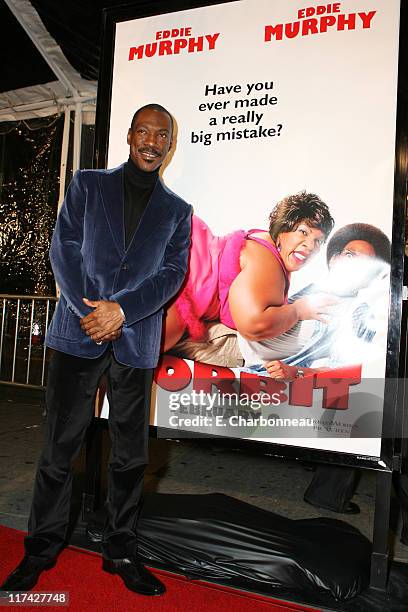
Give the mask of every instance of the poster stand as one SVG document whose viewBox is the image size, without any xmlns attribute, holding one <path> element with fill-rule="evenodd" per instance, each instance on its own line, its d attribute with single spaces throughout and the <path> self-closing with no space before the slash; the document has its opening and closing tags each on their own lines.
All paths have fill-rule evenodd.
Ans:
<svg viewBox="0 0 408 612">
<path fill-rule="evenodd" d="M 407 284 L 407 270 L 404 266 L 406 237 L 406 214 L 408 154 L 407 150 L 408 122 L 407 101 L 408 97 L 406 72 L 407 64 L 407 46 L 405 42 L 408 30 L 408 6 L 404 0 L 401 4 L 400 23 L 399 68 L 395 162 L 394 197 L 394 218 L 393 222 L 391 300 L 389 322 L 388 346 L 393 348 L 388 351 L 386 378 L 398 377 L 398 384 L 395 393 L 395 414 L 394 426 L 391 430 L 390 412 L 385 414 L 383 429 L 383 445 L 392 445 L 393 450 L 392 463 L 392 470 L 397 472 L 406 471 L 407 447 L 407 419 L 405 414 L 407 382 L 407 304 L 403 302 L 403 289 L 401 282 L 404 278 L 404 290 Z M 389 563 L 388 552 L 388 536 L 392 482 L 392 471 L 388 473 L 378 472 L 376 478 L 375 512 L 373 530 L 373 548 L 371 566 L 370 585 L 373 589 L 386 590 Z M 388 432 L 393 432 L 391 439 Z"/>
<path fill-rule="evenodd" d="M 404 462 L 401 458 L 406 452 L 407 437 L 403 434 L 407 426 L 403 417 L 406 395 L 405 383 L 406 373 L 406 314 L 401 319 L 402 303 L 402 280 L 404 272 L 405 210 L 407 195 L 408 141 L 408 91 L 407 68 L 408 4 L 406 0 L 401 0 L 400 39 L 396 147 L 395 162 L 394 203 L 391 267 L 391 295 L 388 325 L 388 339 L 386 373 L 386 387 L 387 409 L 384 413 L 381 461 L 375 464 L 371 461 L 352 460 L 349 455 L 338 453 L 297 449 L 286 454 L 322 462 L 330 462 L 377 470 L 375 508 L 370 585 L 373 589 L 385 591 L 387 585 L 388 565 L 388 534 L 392 480 L 393 471 L 402 470 Z M 112 90 L 112 70 L 115 35 L 115 24 L 120 21 L 169 12 L 168 2 L 150 2 L 104 11 L 104 42 L 99 83 L 95 149 L 95 167 L 106 167 L 107 157 L 109 115 Z M 96 422 L 90 432 L 87 443 L 86 487 L 83 493 L 83 516 L 85 520 L 94 509 L 100 484 L 101 424 Z M 171 11 L 223 3 L 198 1 L 186 3 L 180 0 L 172 4 Z M 267 451 L 271 453 L 271 444 Z M 278 453 L 282 455 L 281 446 Z"/>
<path fill-rule="evenodd" d="M 377 472 L 376 479 L 375 512 L 373 530 L 373 543 L 371 560 L 370 583 L 371 588 L 382 591 L 386 590 L 388 573 L 389 559 L 388 539 L 391 495 L 392 479 L 392 473 L 382 472 Z"/>
</svg>

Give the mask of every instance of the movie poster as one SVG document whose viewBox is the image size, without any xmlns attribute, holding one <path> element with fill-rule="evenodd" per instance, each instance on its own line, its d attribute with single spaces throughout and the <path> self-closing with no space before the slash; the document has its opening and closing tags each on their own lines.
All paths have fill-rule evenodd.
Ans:
<svg viewBox="0 0 408 612">
<path fill-rule="evenodd" d="M 155 379 L 155 423 L 178 438 L 183 432 L 245 438 L 375 457 L 380 457 L 389 302 L 390 242 L 392 229 L 399 20 L 399 0 L 345 0 L 333 3 L 278 0 L 244 0 L 116 23 L 109 139 L 108 167 L 117 166 L 128 158 L 126 135 L 134 110 L 153 101 L 166 107 L 176 119 L 174 151 L 162 173 L 165 184 L 194 207 L 190 268 L 183 291 L 170 306 L 181 330 L 178 342 L 167 347 Z"/>
</svg>

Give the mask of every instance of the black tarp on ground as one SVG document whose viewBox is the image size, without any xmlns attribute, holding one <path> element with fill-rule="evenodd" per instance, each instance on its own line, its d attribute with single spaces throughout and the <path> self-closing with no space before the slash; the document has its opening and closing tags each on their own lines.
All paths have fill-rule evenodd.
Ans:
<svg viewBox="0 0 408 612">
<path fill-rule="evenodd" d="M 258 508 L 225 495 L 216 493 L 207 495 L 174 495 L 154 494 L 147 497 L 141 513 L 138 526 L 139 544 L 139 553 L 146 563 L 160 566 L 191 578 L 250 586 L 254 590 L 273 593 L 276 589 L 302 593 L 329 594 L 333 600 L 344 600 L 354 597 L 368 586 L 371 546 L 369 541 L 355 528 L 342 521 L 324 518 L 299 520 L 292 520 Z M 98 528 L 91 524 L 89 531 L 98 534 Z"/>
<path fill-rule="evenodd" d="M 323 518 L 316 519 L 292 520 L 263 510 L 222 494 L 182 495 L 151 496 L 146 502 L 140 519 L 139 530 L 140 553 L 149 560 L 161 563 L 194 578 L 220 578 L 224 579 L 237 578 L 265 583 L 270 586 L 305 591 L 327 591 L 336 599 L 347 599 L 356 595 L 368 585 L 371 547 L 367 539 L 355 528 L 341 521 Z"/>
</svg>

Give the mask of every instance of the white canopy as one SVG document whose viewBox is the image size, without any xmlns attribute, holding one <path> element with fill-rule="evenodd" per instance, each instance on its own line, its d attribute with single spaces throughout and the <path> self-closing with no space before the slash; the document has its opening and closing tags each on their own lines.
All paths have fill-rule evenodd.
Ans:
<svg viewBox="0 0 408 612">
<path fill-rule="evenodd" d="M 96 100 L 97 82 L 83 79 L 67 60 L 56 41 L 49 34 L 36 11 L 28 0 L 4 0 L 7 5 L 54 73 L 58 80 L 45 84 L 32 86 L 0 93 L 0 121 L 15 121 L 37 117 L 41 117 L 64 112 L 69 109 L 86 110 L 92 112 L 87 118 L 91 124 L 94 120 L 94 115 Z"/>
<path fill-rule="evenodd" d="M 48 83 L 31 86 L 0 93 L 0 122 L 9 121 L 18 121 L 64 113 L 65 117 L 61 155 L 59 204 L 63 201 L 65 189 L 65 173 L 68 151 L 69 135 L 71 127 L 70 112 L 74 109 L 75 115 L 73 142 L 73 168 L 74 172 L 79 166 L 81 141 L 81 123 L 94 124 L 96 103 L 97 82 L 83 79 L 79 73 L 73 68 L 64 55 L 59 45 L 46 29 L 37 12 L 28 0 L 5 0 L 5 2 L 24 30 L 58 79 Z"/>
</svg>

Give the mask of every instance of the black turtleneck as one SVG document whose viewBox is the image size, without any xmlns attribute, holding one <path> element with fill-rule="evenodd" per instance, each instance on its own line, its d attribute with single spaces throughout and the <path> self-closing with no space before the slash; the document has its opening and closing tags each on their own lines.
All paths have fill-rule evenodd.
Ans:
<svg viewBox="0 0 408 612">
<path fill-rule="evenodd" d="M 148 203 L 159 176 L 159 168 L 151 172 L 147 172 L 139 169 L 129 157 L 128 161 L 124 164 L 124 217 L 125 239 L 125 248 L 127 249 L 133 237 L 145 209 Z"/>
</svg>

